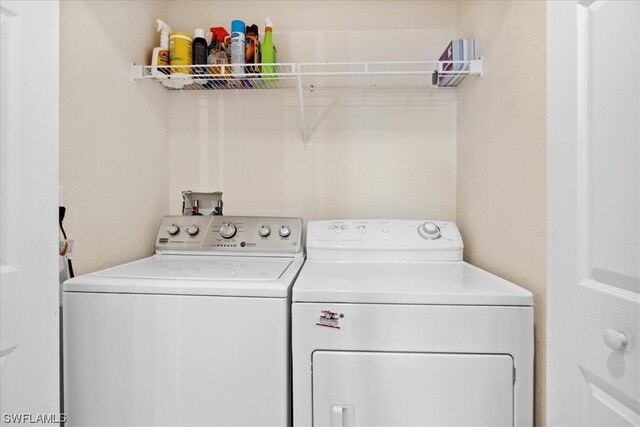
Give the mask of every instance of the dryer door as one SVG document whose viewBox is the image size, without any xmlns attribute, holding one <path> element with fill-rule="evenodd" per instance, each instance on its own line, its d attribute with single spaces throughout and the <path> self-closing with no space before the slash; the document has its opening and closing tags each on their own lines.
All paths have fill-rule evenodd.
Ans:
<svg viewBox="0 0 640 427">
<path fill-rule="evenodd" d="M 365 352 L 315 351 L 313 355 L 313 414 L 314 426 L 457 426 L 465 425 L 484 426 L 513 426 L 513 359 L 508 355 Z"/>
</svg>

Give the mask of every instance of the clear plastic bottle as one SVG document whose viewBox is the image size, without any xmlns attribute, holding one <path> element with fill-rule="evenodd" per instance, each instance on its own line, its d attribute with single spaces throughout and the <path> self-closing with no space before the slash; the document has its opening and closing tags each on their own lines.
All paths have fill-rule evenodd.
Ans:
<svg viewBox="0 0 640 427">
<path fill-rule="evenodd" d="M 208 48 L 209 51 L 207 63 L 214 66 L 209 66 L 209 73 L 215 77 L 209 79 L 209 84 L 213 86 L 221 86 L 225 84 L 223 80 L 229 78 L 230 71 L 229 67 L 222 66 L 228 64 L 228 60 L 227 55 L 218 39 L 216 34 L 212 31 L 212 37 L 211 42 Z"/>
</svg>

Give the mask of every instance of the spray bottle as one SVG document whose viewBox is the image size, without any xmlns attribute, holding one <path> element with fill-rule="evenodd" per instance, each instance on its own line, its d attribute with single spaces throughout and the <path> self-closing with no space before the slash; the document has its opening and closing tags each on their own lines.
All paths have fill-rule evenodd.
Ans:
<svg viewBox="0 0 640 427">
<path fill-rule="evenodd" d="M 240 20 L 234 20 L 231 24 L 231 40 L 230 47 L 231 53 L 232 73 L 235 78 L 242 78 L 238 75 L 244 74 L 245 53 L 246 49 L 245 38 L 245 23 Z M 242 64 L 242 66 L 232 65 L 234 64 Z"/>
<path fill-rule="evenodd" d="M 170 65 L 169 44 L 169 34 L 171 30 L 167 24 L 161 20 L 157 18 L 157 32 L 161 31 L 160 46 L 153 49 L 152 56 L 152 75 L 159 77 L 165 76 L 170 73 L 169 69 L 164 67 Z"/>
<path fill-rule="evenodd" d="M 220 79 L 229 79 L 230 70 L 229 67 L 223 66 L 228 64 L 227 54 L 222 47 L 214 26 L 210 30 L 212 34 L 210 46 L 208 46 L 209 54 L 207 60 L 208 64 L 219 65 L 209 69 L 210 74 L 214 75 L 215 79 L 209 80 L 209 83 L 214 86 L 219 86 L 224 84 Z"/>
<path fill-rule="evenodd" d="M 272 64 L 277 64 L 277 51 L 272 39 L 272 29 L 273 25 L 270 17 L 265 18 L 265 29 L 264 40 L 261 46 L 261 63 L 262 61 L 261 72 L 263 81 L 267 83 L 273 83 L 277 82 L 277 66 Z"/>
</svg>

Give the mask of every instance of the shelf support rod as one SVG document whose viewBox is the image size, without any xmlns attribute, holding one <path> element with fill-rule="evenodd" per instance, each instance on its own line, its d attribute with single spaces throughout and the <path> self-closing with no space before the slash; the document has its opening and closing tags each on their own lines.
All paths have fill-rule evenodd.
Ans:
<svg viewBox="0 0 640 427">
<path fill-rule="evenodd" d="M 293 71 L 297 74 L 298 92 L 300 112 L 302 135 L 304 145 L 304 149 L 308 149 L 308 134 L 306 121 L 304 107 L 303 87 L 302 82 L 302 77 L 299 69 L 297 64 L 294 64 Z"/>
</svg>

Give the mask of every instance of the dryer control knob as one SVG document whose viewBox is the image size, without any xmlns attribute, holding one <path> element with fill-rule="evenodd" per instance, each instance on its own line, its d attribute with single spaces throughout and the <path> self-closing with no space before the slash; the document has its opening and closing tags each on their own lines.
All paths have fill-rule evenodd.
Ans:
<svg viewBox="0 0 640 427">
<path fill-rule="evenodd" d="M 236 226 L 230 223 L 227 223 L 222 226 L 220 230 L 220 234 L 223 238 L 228 239 L 234 237 L 237 231 L 237 230 Z"/>
<path fill-rule="evenodd" d="M 180 230 L 179 226 L 175 224 L 169 224 L 171 225 L 167 226 L 166 230 L 169 235 L 173 235 L 177 234 Z"/>
<path fill-rule="evenodd" d="M 198 225 L 194 224 L 192 224 L 186 228 L 186 231 L 189 235 L 194 236 L 199 233 L 199 229 Z"/>
<path fill-rule="evenodd" d="M 269 227 L 263 225 L 259 230 L 259 235 L 262 237 L 266 237 L 270 235 L 271 231 Z"/>
<path fill-rule="evenodd" d="M 433 240 L 437 239 L 441 237 L 441 232 L 439 227 L 435 223 L 431 222 L 426 222 L 418 227 L 419 234 L 426 239 Z"/>
<path fill-rule="evenodd" d="M 288 237 L 291 233 L 291 232 L 288 226 L 284 225 L 282 227 L 281 225 L 279 232 L 280 236 L 284 238 Z"/>
</svg>

